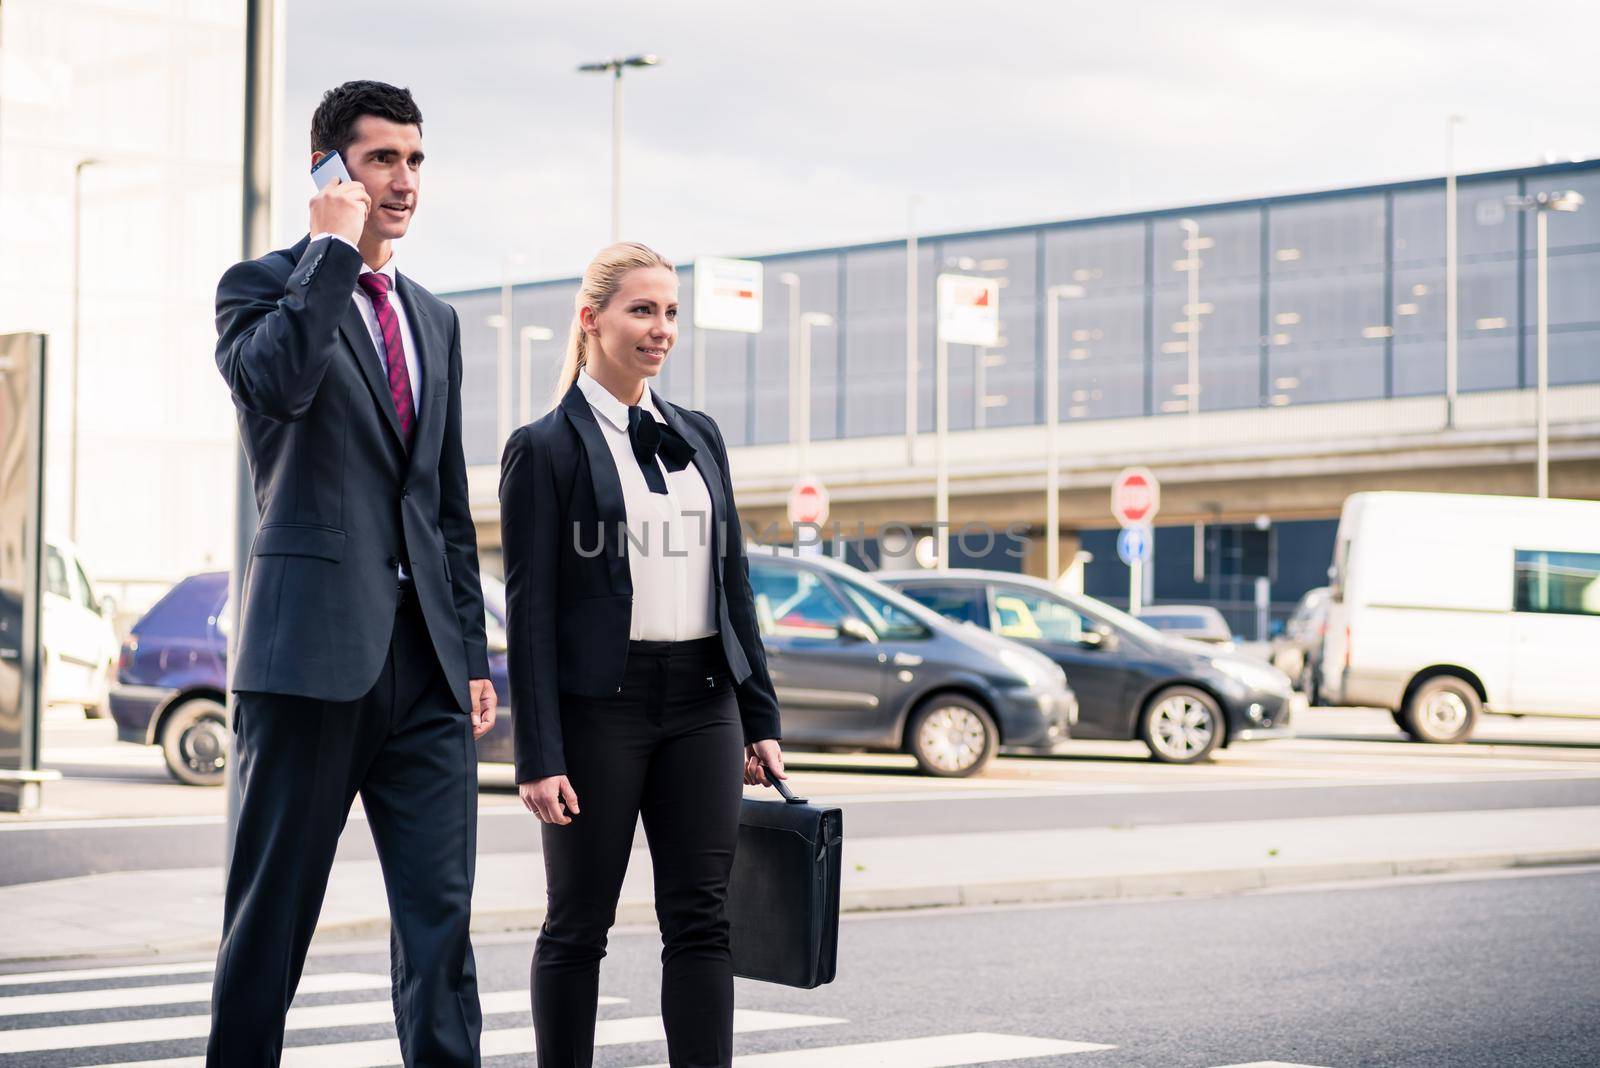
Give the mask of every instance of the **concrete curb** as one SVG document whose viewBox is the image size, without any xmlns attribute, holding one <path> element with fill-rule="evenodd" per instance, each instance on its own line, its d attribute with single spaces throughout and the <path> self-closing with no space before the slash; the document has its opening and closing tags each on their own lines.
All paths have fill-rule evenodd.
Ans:
<svg viewBox="0 0 1600 1068">
<path fill-rule="evenodd" d="M 1385 860 L 1133 874 L 847 890 L 841 896 L 842 913 L 865 913 L 904 910 L 930 910 L 953 907 L 1219 895 L 1300 885 L 1371 880 L 1406 876 L 1551 867 L 1600 863 L 1600 848 L 1470 854 Z M 189 955 L 216 952 L 216 938 L 183 938 L 156 942 L 139 940 L 101 946 L 94 952 L 72 952 L 55 955 L 7 956 L 0 950 L 0 965 L 130 956 Z M 474 934 L 535 930 L 543 920 L 543 907 L 474 910 L 471 927 Z M 319 923 L 317 939 L 387 938 L 390 924 L 386 915 Z M 617 924 L 653 924 L 656 918 L 652 901 L 635 899 L 618 903 Z"/>
</svg>

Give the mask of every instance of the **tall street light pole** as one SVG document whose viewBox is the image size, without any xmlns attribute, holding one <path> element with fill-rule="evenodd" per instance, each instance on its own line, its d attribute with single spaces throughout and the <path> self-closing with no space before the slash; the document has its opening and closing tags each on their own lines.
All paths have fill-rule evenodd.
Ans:
<svg viewBox="0 0 1600 1068">
<path fill-rule="evenodd" d="M 509 437 L 512 429 L 512 360 L 513 288 L 511 278 L 512 265 L 525 259 L 521 254 L 513 253 L 505 256 L 502 261 L 502 281 L 500 289 L 500 309 L 498 314 L 499 328 L 497 351 L 497 439 L 502 446 Z"/>
<path fill-rule="evenodd" d="M 942 329 L 936 329 L 935 366 L 935 515 L 937 558 L 936 569 L 942 571 L 949 569 L 949 482 L 948 459 L 949 403 L 948 343 L 944 338 Z"/>
<path fill-rule="evenodd" d="M 906 305 L 906 382 L 905 406 L 906 460 L 908 467 L 914 463 L 916 438 L 918 431 L 918 330 L 919 326 L 918 275 L 918 244 L 916 218 L 916 206 L 922 199 L 920 195 L 913 194 L 908 197 L 907 212 L 906 270 L 907 276 Z"/>
<path fill-rule="evenodd" d="M 554 338 L 554 332 L 550 328 L 534 325 L 526 325 L 519 330 L 520 348 L 520 399 L 519 412 L 520 422 L 525 425 L 533 419 L 532 387 L 531 382 L 532 352 L 532 343 L 536 341 L 548 341 Z"/>
<path fill-rule="evenodd" d="M 1582 195 L 1572 190 L 1554 193 L 1544 192 L 1523 197 L 1507 197 L 1508 206 L 1535 213 L 1537 234 L 1537 335 L 1536 438 L 1537 496 L 1542 499 L 1549 496 L 1548 414 L 1547 407 L 1548 378 L 1548 216 L 1551 211 L 1576 212 L 1584 202 Z"/>
<path fill-rule="evenodd" d="M 653 54 L 643 54 L 625 58 L 617 57 L 607 61 L 583 64 L 576 69 L 580 72 L 612 74 L 612 205 L 611 238 L 612 243 L 621 240 L 621 167 L 622 91 L 622 74 L 625 67 L 650 67 L 660 64 L 660 58 Z"/>
<path fill-rule="evenodd" d="M 275 0 L 247 0 L 246 13 L 242 206 L 242 260 L 255 259 L 270 250 L 273 159 L 275 45 L 278 37 Z M 226 710 L 231 739 L 236 707 L 232 684 L 237 652 L 243 594 L 243 581 L 257 529 L 258 517 L 249 465 L 241 442 L 236 451 L 234 560 L 230 580 L 229 609 L 233 622 L 228 635 Z M 225 862 L 231 862 L 241 800 L 241 786 L 236 761 L 231 754 L 226 766 L 227 789 Z"/>
<path fill-rule="evenodd" d="M 69 538 L 75 543 L 78 537 L 79 428 L 81 327 L 81 223 L 82 179 L 84 170 L 101 162 L 93 157 L 78 160 L 74 167 L 72 205 L 72 254 L 71 321 L 72 344 L 71 357 L 71 397 L 69 413 L 70 447 L 68 522 Z"/>
<path fill-rule="evenodd" d="M 800 278 L 793 272 L 783 272 L 779 280 L 787 288 L 788 328 L 787 353 L 789 392 L 789 408 L 788 412 L 789 440 L 793 443 L 799 442 L 799 401 L 801 386 L 799 364 L 801 321 L 799 288 Z"/>
<path fill-rule="evenodd" d="M 1200 244 L 1198 223 L 1194 219 L 1184 218 L 1178 221 L 1186 235 L 1185 243 L 1186 255 L 1184 262 L 1188 276 L 1186 315 L 1188 332 L 1187 409 L 1191 417 L 1198 412 L 1199 400 L 1199 296 Z"/>
<path fill-rule="evenodd" d="M 801 384 L 799 410 L 799 474 L 803 479 L 811 476 L 809 457 L 811 430 L 811 331 L 813 327 L 829 327 L 835 324 L 833 317 L 827 313 L 807 312 L 800 316 L 799 378 Z"/>
<path fill-rule="evenodd" d="M 1459 264 L 1457 211 L 1458 199 L 1454 146 L 1455 127 L 1464 120 L 1462 115 L 1452 114 L 1446 117 L 1446 408 L 1445 426 L 1452 429 L 1455 424 L 1459 371 Z"/>
<path fill-rule="evenodd" d="M 1060 339 L 1059 300 L 1064 297 L 1082 297 L 1085 291 L 1081 285 L 1051 285 L 1047 290 L 1047 395 L 1046 548 L 1047 580 L 1054 586 L 1060 571 L 1059 546 L 1059 527 L 1060 458 L 1058 437 L 1060 388 Z"/>
</svg>

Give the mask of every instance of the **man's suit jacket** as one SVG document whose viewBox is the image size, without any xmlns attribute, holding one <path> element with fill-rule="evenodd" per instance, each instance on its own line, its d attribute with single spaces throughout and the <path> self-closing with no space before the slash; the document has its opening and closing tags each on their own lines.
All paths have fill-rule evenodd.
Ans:
<svg viewBox="0 0 1600 1068">
<path fill-rule="evenodd" d="M 628 655 L 633 589 L 626 553 L 625 502 L 615 461 L 586 397 L 575 384 L 551 413 L 513 433 L 505 447 L 500 485 L 502 545 L 506 568 L 508 615 L 508 665 L 513 715 L 517 782 L 565 773 L 559 693 L 599 696 L 615 694 L 621 684 Z M 705 481 L 711 499 L 717 619 L 747 742 L 780 737 L 778 708 L 759 632 L 724 442 L 714 421 L 703 413 L 680 408 L 657 397 L 665 421 L 694 447 L 693 463 Z"/>
<path fill-rule="evenodd" d="M 459 325 L 455 311 L 401 274 L 396 285 L 417 347 L 422 383 L 411 447 L 405 447 L 381 358 L 352 296 L 363 259 L 354 247 L 328 236 L 235 265 L 223 275 L 217 292 L 217 364 L 232 393 L 261 516 L 245 578 L 233 689 L 348 701 L 371 690 L 387 657 L 397 606 L 397 565 L 403 561 L 413 581 L 439 663 L 462 710 L 470 711 L 469 678 L 489 678 L 484 612 L 461 440 Z"/>
</svg>

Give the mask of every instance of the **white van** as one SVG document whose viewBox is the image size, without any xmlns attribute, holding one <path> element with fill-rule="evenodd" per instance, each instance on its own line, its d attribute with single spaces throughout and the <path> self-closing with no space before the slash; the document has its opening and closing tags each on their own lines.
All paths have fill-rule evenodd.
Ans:
<svg viewBox="0 0 1600 1068">
<path fill-rule="evenodd" d="M 1353 494 L 1344 504 L 1330 577 L 1332 600 L 1322 663 L 1322 692 L 1326 703 L 1390 708 L 1402 728 L 1425 742 L 1459 742 L 1469 737 L 1481 712 L 1600 717 L 1600 502 L 1430 493 L 1379 492 Z"/>
<path fill-rule="evenodd" d="M 43 627 L 44 703 L 48 706 L 64 704 L 81 706 L 88 716 L 106 716 L 109 687 L 120 647 L 112 621 L 115 610 L 113 598 L 100 595 L 86 572 L 75 546 L 68 542 L 47 542 L 43 580 Z"/>
</svg>

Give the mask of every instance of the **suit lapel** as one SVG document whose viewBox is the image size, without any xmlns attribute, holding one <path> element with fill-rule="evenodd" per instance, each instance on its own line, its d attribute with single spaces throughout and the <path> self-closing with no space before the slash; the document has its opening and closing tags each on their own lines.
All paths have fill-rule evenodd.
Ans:
<svg viewBox="0 0 1600 1068">
<path fill-rule="evenodd" d="M 377 404 L 392 432 L 396 442 L 404 450 L 405 446 L 386 376 L 381 369 L 382 362 L 377 352 L 364 320 L 354 301 L 349 300 L 340 321 L 340 329 Z"/>
<path fill-rule="evenodd" d="M 677 406 L 656 395 L 655 399 L 668 424 L 688 441 L 694 449 L 692 460 L 705 482 L 712 505 L 713 512 L 711 530 L 714 534 L 714 556 L 718 585 L 723 581 L 723 557 L 721 548 L 727 537 L 738 537 L 738 532 L 729 531 L 724 535 L 729 511 L 723 492 L 723 476 L 710 445 L 691 420 L 685 419 Z"/>
<path fill-rule="evenodd" d="M 600 539 L 608 562 L 612 587 L 615 592 L 631 592 L 631 574 L 621 551 L 626 524 L 626 508 L 619 476 L 609 445 L 580 387 L 575 382 L 563 397 L 560 407 L 582 442 L 597 507 Z M 594 544 L 595 531 L 580 530 L 578 544 L 586 549 Z"/>
</svg>

